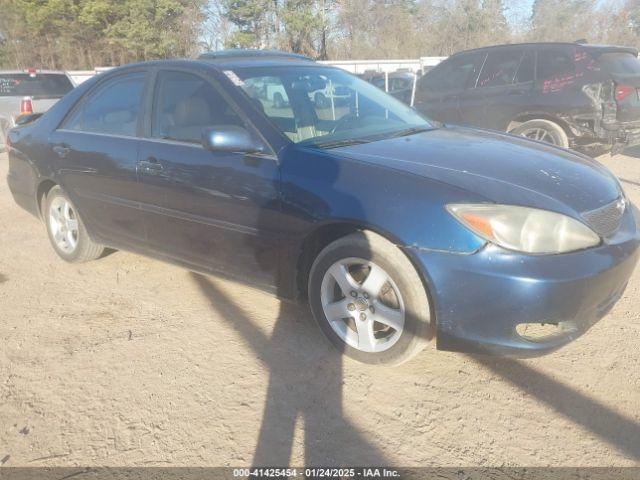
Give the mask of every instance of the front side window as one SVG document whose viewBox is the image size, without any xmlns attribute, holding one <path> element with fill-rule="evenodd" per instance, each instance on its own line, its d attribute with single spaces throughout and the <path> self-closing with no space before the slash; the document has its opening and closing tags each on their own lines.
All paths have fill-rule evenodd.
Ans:
<svg viewBox="0 0 640 480">
<path fill-rule="evenodd" d="M 154 97 L 154 104 L 152 124 L 152 134 L 153 138 L 159 138 L 190 143 L 201 143 L 203 129 L 219 126 L 243 126 L 243 122 L 220 93 L 204 78 L 190 73 L 175 71 L 162 71 L 158 74 Z"/>
<path fill-rule="evenodd" d="M 94 133 L 131 136 L 136 136 L 139 115 L 146 74 L 141 72 L 118 76 L 108 81 L 95 91 L 90 93 L 80 106 L 65 123 L 64 129 Z"/>
<path fill-rule="evenodd" d="M 481 72 L 477 84 L 478 88 L 486 87 L 503 86 L 512 84 L 517 70 L 523 55 L 523 50 L 494 50 L 489 53 Z"/>
<path fill-rule="evenodd" d="M 474 86 L 486 54 L 483 52 L 477 52 L 453 57 L 434 69 L 424 76 L 420 83 L 421 88 L 430 90 L 434 92 L 459 91 Z"/>
<path fill-rule="evenodd" d="M 240 68 L 227 73 L 265 114 L 277 128 L 293 142 L 326 147 L 337 142 L 363 142 L 387 136 L 399 135 L 410 130 L 431 128 L 431 124 L 417 112 L 365 81 L 338 69 L 327 67 L 290 66 L 286 68 L 273 67 Z"/>
</svg>

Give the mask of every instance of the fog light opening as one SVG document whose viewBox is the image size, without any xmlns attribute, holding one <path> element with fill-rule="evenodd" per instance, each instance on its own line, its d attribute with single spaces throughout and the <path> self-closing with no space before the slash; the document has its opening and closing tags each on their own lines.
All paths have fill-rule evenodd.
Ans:
<svg viewBox="0 0 640 480">
<path fill-rule="evenodd" d="M 543 342 L 555 339 L 568 333 L 572 330 L 566 322 L 551 322 L 549 323 L 524 323 L 516 325 L 516 333 L 522 338 L 531 342 Z"/>
</svg>

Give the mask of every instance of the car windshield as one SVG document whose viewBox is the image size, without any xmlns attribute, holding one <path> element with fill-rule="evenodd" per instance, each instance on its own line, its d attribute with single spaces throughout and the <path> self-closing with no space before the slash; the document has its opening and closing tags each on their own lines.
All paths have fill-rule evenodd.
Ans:
<svg viewBox="0 0 640 480">
<path fill-rule="evenodd" d="M 243 68 L 225 72 L 228 77 L 248 94 L 260 110 L 294 143 L 326 148 L 353 143 L 362 143 L 432 129 L 433 124 L 411 108 L 395 99 L 369 83 L 338 69 L 313 66 L 291 66 L 287 67 L 265 67 Z"/>
<path fill-rule="evenodd" d="M 16 73 L 6 74 L 0 73 L 0 96 L 19 96 L 48 97 L 61 97 L 73 89 L 73 85 L 67 76 L 63 74 L 39 74 L 31 75 L 27 73 Z"/>
</svg>

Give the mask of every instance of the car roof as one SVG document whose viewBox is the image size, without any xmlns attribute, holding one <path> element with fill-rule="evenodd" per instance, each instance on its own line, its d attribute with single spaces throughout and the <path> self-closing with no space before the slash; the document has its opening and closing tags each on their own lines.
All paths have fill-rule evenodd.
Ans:
<svg viewBox="0 0 640 480">
<path fill-rule="evenodd" d="M 99 75 L 111 75 L 133 69 L 153 67 L 181 67 L 185 68 L 197 66 L 203 66 L 221 71 L 239 68 L 260 67 L 290 67 L 293 65 L 317 68 L 337 68 L 319 63 L 301 56 L 291 56 L 285 57 L 277 55 L 239 56 L 228 55 L 214 58 L 179 59 L 156 60 L 127 64 L 109 70 Z"/>
<path fill-rule="evenodd" d="M 257 58 L 262 59 L 266 57 L 274 58 L 291 59 L 313 61 L 310 57 L 300 54 L 275 50 L 245 49 L 235 49 L 227 49 L 202 53 L 198 58 L 203 59 L 217 60 L 235 58 Z"/>
<path fill-rule="evenodd" d="M 472 52 L 478 52 L 497 49 L 517 47 L 526 48 L 564 46 L 576 46 L 602 54 L 603 53 L 614 53 L 618 52 L 623 53 L 629 53 L 638 56 L 638 50 L 632 47 L 609 45 L 592 44 L 577 42 L 530 42 L 528 43 L 520 43 L 495 45 L 471 49 L 455 53 L 450 57 Z"/>
</svg>

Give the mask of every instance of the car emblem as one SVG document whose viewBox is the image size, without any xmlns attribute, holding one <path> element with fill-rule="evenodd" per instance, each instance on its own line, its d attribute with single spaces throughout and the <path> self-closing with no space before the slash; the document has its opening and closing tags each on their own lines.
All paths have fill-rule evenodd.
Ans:
<svg viewBox="0 0 640 480">
<path fill-rule="evenodd" d="M 626 202 L 624 198 L 620 198 L 616 204 L 616 208 L 618 212 L 622 215 L 624 213 L 626 206 Z"/>
</svg>

